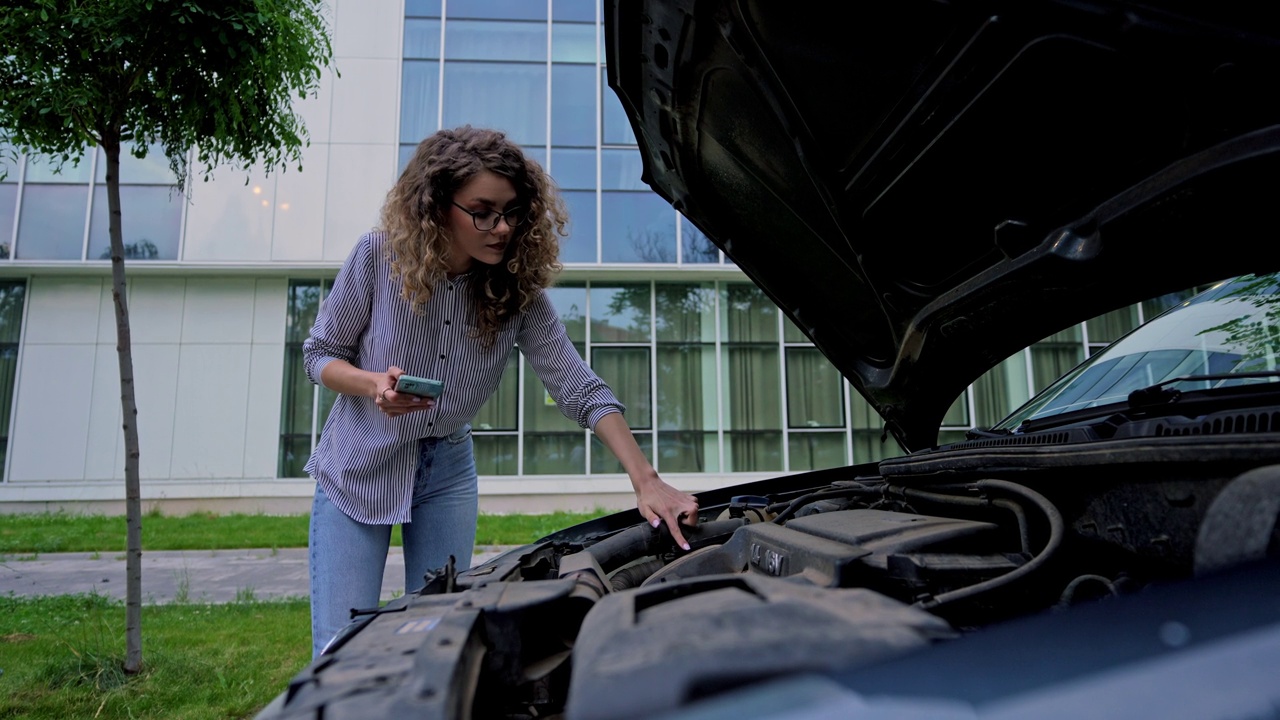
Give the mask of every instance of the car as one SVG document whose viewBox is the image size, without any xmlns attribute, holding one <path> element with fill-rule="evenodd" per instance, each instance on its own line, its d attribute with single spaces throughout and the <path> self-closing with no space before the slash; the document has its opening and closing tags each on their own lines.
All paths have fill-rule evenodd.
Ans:
<svg viewBox="0 0 1280 720">
<path fill-rule="evenodd" d="M 1248 3 L 912 0 L 776 4 L 754 0 L 605 0 L 606 77 L 631 120 L 644 161 L 644 179 L 743 270 L 873 406 L 906 454 L 872 463 L 782 476 L 699 494 L 700 522 L 687 553 L 631 510 L 570 527 L 469 570 L 439 569 L 421 590 L 359 615 L 265 712 L 263 718 L 754 718 L 1275 717 L 1280 699 L 1280 324 L 1280 243 L 1273 237 L 1280 172 L 1280 27 L 1269 7 Z M 938 431 L 948 407 L 983 373 L 1037 340 L 1116 308 L 1197 286 L 1208 288 L 1087 359 L 1003 421 L 943 444 Z"/>
</svg>

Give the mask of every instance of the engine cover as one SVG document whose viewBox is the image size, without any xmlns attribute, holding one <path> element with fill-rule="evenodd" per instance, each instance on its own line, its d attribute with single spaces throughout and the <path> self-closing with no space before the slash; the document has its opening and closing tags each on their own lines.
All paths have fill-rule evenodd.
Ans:
<svg viewBox="0 0 1280 720">
<path fill-rule="evenodd" d="M 578 720 L 652 717 L 718 691 L 789 672 L 861 665 L 905 654 L 936 639 L 955 635 L 950 626 L 940 618 L 869 590 L 822 588 L 804 582 L 751 573 L 678 580 L 604 597 L 586 616 L 575 649 L 567 715 Z"/>
</svg>

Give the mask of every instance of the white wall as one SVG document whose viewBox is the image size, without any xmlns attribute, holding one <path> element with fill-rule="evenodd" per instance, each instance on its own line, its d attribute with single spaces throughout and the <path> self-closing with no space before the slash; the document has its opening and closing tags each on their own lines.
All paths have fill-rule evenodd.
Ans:
<svg viewBox="0 0 1280 720">
<path fill-rule="evenodd" d="M 287 282 L 286 278 L 218 277 L 183 278 L 141 277 L 132 279 L 129 293 L 142 479 L 163 480 L 273 478 L 278 450 Z M 12 484 L 56 481 L 112 481 L 123 478 L 124 455 L 114 311 L 108 278 L 34 277 L 29 287 L 26 338 L 22 345 L 10 449 L 9 480 Z"/>
<path fill-rule="evenodd" d="M 332 9 L 334 60 L 337 72 L 325 72 L 317 95 L 294 105 L 306 124 L 311 144 L 302 151 L 300 172 L 297 164 L 267 172 L 259 166 L 246 171 L 229 167 L 217 168 L 209 182 L 192 181 L 185 225 L 182 260 L 192 262 L 268 263 L 337 262 L 344 260 L 358 237 L 376 224 L 383 199 L 396 176 L 401 55 L 399 39 L 403 20 L 403 0 L 336 0 Z"/>
</svg>

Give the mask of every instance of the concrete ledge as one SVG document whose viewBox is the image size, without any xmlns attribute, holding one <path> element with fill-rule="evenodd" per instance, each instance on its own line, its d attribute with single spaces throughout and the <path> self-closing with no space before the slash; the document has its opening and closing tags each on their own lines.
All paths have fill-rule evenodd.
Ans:
<svg viewBox="0 0 1280 720">
<path fill-rule="evenodd" d="M 315 486 L 311 479 L 263 479 L 143 480 L 141 484 L 143 512 L 157 510 L 169 516 L 203 512 L 281 515 L 308 513 Z M 547 513 L 557 511 L 585 512 L 632 509 L 635 501 L 629 479 L 624 476 L 527 476 L 519 477 L 480 477 L 480 511 L 490 513 Z M 15 482 L 0 483 L 0 514 L 58 512 L 116 515 L 124 515 L 124 486 L 122 480 L 99 481 Z M 687 492 L 698 492 L 780 475 L 781 473 L 746 473 L 738 475 L 663 475 L 666 481 Z"/>
</svg>

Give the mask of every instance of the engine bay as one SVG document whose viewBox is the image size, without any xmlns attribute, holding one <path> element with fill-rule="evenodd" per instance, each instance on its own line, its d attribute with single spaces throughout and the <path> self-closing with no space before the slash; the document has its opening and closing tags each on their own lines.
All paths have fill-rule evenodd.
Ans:
<svg viewBox="0 0 1280 720">
<path fill-rule="evenodd" d="M 625 512 L 564 531 L 469 570 L 440 569 L 420 592 L 363 613 L 287 691 L 283 716 L 316 717 L 380 717 L 411 710 L 414 717 L 579 718 L 650 717 L 720 693 L 791 673 L 867 667 L 941 643 L 951 643 L 1017 617 L 1063 611 L 1275 554 L 1280 452 L 1265 436 L 1179 438 L 1177 453 L 1200 461 L 1168 462 L 1172 448 L 1159 439 L 1123 440 L 1075 447 L 991 448 L 881 462 L 877 474 L 857 475 L 855 467 L 769 480 L 700 510 L 699 525 L 686 531 L 692 550 L 677 549 L 668 534 Z M 1144 462 L 1141 444 L 1167 460 Z"/>
</svg>

